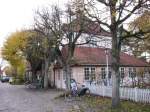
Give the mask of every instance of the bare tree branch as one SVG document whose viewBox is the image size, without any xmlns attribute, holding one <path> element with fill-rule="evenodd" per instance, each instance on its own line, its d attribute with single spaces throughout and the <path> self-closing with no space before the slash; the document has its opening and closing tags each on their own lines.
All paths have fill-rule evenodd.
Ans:
<svg viewBox="0 0 150 112">
<path fill-rule="evenodd" d="M 123 31 L 127 34 L 125 35 L 120 37 L 121 39 L 122 40 L 133 37 L 139 39 L 145 39 L 150 37 L 144 37 L 143 38 L 144 34 L 150 33 L 150 29 L 146 31 L 141 31 L 133 33 L 126 30 Z"/>
<path fill-rule="evenodd" d="M 117 21 L 117 23 L 118 25 L 123 23 L 125 21 L 130 17 L 131 17 L 132 14 L 140 8 L 141 8 L 141 6 L 147 1 L 145 0 L 146 1 L 140 0 L 138 0 L 138 2 L 132 9 L 125 17 L 120 20 Z"/>
<path fill-rule="evenodd" d="M 85 9 L 85 10 L 89 17 L 96 19 L 97 22 L 102 25 L 107 26 L 105 27 L 110 28 L 110 25 L 108 23 L 104 22 L 103 22 L 97 17 L 91 14 L 86 10 L 88 9 Z"/>
<path fill-rule="evenodd" d="M 110 5 L 107 1 L 108 0 L 96 0 L 99 2 L 107 6 L 111 6 Z"/>
</svg>

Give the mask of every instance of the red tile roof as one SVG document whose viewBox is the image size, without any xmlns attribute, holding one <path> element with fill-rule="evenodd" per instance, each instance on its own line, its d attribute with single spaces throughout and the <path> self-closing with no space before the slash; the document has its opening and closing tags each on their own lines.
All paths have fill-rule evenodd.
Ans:
<svg viewBox="0 0 150 112">
<path fill-rule="evenodd" d="M 73 59 L 75 60 L 75 64 L 78 65 L 106 65 L 106 55 L 105 50 L 104 48 L 100 48 L 84 47 L 83 46 L 81 47 L 82 46 L 78 47 L 75 48 L 74 57 Z M 123 66 L 130 66 L 141 67 L 150 66 L 148 63 L 142 60 L 138 59 L 133 56 L 129 55 L 125 53 L 121 53 L 120 58 L 120 65 Z M 111 63 L 111 59 L 110 48 L 109 51 L 108 56 L 109 58 L 108 57 L 109 62 L 109 66 Z M 62 50 L 64 55 L 66 54 L 66 50 L 64 49 Z"/>
</svg>

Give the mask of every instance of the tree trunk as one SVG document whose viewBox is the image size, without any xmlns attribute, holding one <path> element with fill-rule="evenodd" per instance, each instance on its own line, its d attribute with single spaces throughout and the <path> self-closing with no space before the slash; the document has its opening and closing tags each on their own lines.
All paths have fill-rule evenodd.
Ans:
<svg viewBox="0 0 150 112">
<path fill-rule="evenodd" d="M 119 45 L 119 37 L 117 35 L 117 29 L 118 28 L 114 27 L 112 29 L 112 39 L 113 37 L 112 42 L 112 108 L 116 108 L 120 106 L 120 94 L 119 90 L 120 84 L 120 76 L 119 72 L 120 60 L 120 53 L 121 45 Z"/>
<path fill-rule="evenodd" d="M 47 89 L 48 87 L 48 83 L 49 79 L 48 81 L 48 75 L 49 63 L 48 59 L 45 59 L 44 72 L 44 88 Z"/>
<path fill-rule="evenodd" d="M 71 79 L 71 69 L 69 64 L 68 64 L 64 66 L 64 69 L 66 77 L 66 82 L 65 80 L 66 86 L 66 88 L 69 92 L 71 89 L 71 84 L 70 86 L 71 82 L 70 83 Z"/>
<path fill-rule="evenodd" d="M 119 87 L 120 86 L 119 83 L 119 71 L 113 70 L 112 71 L 112 107 L 115 108 L 119 106 L 120 104 L 120 100 Z"/>
<path fill-rule="evenodd" d="M 48 80 L 50 87 L 54 87 L 54 81 L 52 80 L 53 78 L 53 74 L 54 74 L 53 70 L 54 66 L 54 63 L 51 62 L 51 63 L 48 70 Z"/>
<path fill-rule="evenodd" d="M 110 0 L 109 3 L 110 3 L 110 7 L 111 21 L 111 25 L 110 27 L 112 39 L 112 108 L 116 108 L 120 106 L 120 95 L 119 93 L 120 79 L 119 71 L 120 57 L 121 42 L 120 37 L 121 33 L 119 27 L 119 26 L 116 22 L 117 11 L 116 7 L 117 1 L 115 0 Z"/>
<path fill-rule="evenodd" d="M 13 75 L 16 79 L 17 75 L 17 67 L 14 67 L 13 74 Z"/>
</svg>

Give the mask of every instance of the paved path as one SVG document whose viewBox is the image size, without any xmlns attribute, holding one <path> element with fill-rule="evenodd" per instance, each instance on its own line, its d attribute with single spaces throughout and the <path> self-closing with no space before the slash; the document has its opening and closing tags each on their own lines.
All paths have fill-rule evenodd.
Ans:
<svg viewBox="0 0 150 112">
<path fill-rule="evenodd" d="M 58 106 L 60 105 L 59 103 L 55 104 L 54 97 L 58 96 L 61 92 L 59 92 L 55 90 L 46 90 L 48 91 L 40 90 L 31 89 L 25 88 L 22 84 L 22 86 L 11 85 L 6 83 L 0 83 L 0 112 L 64 112 L 66 111 L 62 109 L 66 107 L 64 107 Z"/>
</svg>

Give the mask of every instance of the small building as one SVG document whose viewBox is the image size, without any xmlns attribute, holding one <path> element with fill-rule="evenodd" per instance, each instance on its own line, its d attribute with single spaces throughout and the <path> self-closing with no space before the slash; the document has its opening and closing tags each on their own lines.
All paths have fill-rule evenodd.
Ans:
<svg viewBox="0 0 150 112">
<path fill-rule="evenodd" d="M 75 48 L 74 57 L 73 56 L 74 63 L 71 67 L 71 77 L 76 80 L 77 83 L 81 85 L 92 80 L 92 82 L 97 83 L 104 85 L 108 85 L 111 86 L 111 60 L 111 50 L 109 49 L 107 49 L 107 54 L 105 48 L 89 47 L 84 46 L 80 46 Z M 149 77 L 150 65 L 146 62 L 142 60 L 135 58 L 135 57 L 122 52 L 121 51 L 120 58 L 120 74 L 121 84 L 127 86 L 127 85 L 131 85 L 133 81 L 137 81 L 137 77 L 140 77 L 141 73 L 144 74 L 148 74 L 147 76 L 142 75 L 142 77 Z M 54 75 L 53 77 L 55 81 L 55 86 L 58 88 L 65 88 L 65 81 L 66 77 L 61 67 L 55 67 L 54 70 Z M 65 48 L 61 50 L 65 53 L 64 50 L 66 50 Z"/>
</svg>

